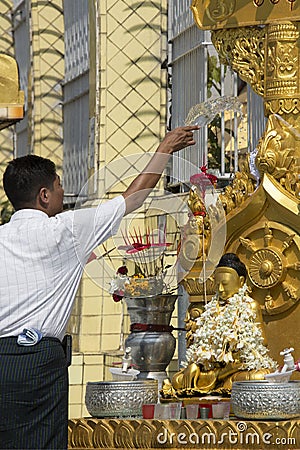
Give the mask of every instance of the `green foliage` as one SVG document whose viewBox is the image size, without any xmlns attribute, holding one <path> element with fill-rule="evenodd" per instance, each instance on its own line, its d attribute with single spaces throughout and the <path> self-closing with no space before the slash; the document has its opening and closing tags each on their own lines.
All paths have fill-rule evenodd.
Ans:
<svg viewBox="0 0 300 450">
<path fill-rule="evenodd" d="M 219 143 L 220 125 L 221 121 L 220 115 L 217 115 L 213 120 L 208 126 L 208 154 L 209 168 L 214 169 L 219 169 L 221 164 L 221 147 Z"/>
<path fill-rule="evenodd" d="M 2 225 L 8 222 L 10 222 L 9 221 L 11 217 L 14 212 L 14 210 L 9 200 L 5 200 L 0 203 L 0 224 Z"/>
<path fill-rule="evenodd" d="M 212 95 L 212 88 L 215 88 L 219 95 L 221 95 L 221 68 L 217 57 L 213 55 L 214 56 L 212 56 L 208 54 L 208 67 L 207 88 L 207 96 L 209 99 Z"/>
</svg>

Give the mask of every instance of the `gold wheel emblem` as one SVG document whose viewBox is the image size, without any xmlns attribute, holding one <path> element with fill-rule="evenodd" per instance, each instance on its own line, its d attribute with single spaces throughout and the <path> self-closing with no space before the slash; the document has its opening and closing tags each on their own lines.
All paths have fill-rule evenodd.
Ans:
<svg viewBox="0 0 300 450">
<path fill-rule="evenodd" d="M 292 307 L 299 301 L 300 297 L 299 270 L 300 272 L 300 240 L 293 231 L 286 226 L 276 222 L 270 221 L 260 221 L 240 237 L 238 245 L 231 249 L 239 255 L 248 268 L 248 275 L 252 292 L 252 296 L 259 302 L 264 313 L 272 315 L 281 313 L 288 310 Z"/>
<path fill-rule="evenodd" d="M 250 259 L 249 270 L 249 277 L 251 281 L 256 287 L 261 288 L 270 288 L 274 286 L 282 279 L 283 275 L 283 264 L 281 259 L 278 253 L 273 249 L 268 248 L 258 250 L 252 255 Z"/>
</svg>

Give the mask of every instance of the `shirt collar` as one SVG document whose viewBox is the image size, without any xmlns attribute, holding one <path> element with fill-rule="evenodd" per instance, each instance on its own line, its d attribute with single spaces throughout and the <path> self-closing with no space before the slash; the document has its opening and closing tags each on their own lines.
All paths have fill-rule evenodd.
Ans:
<svg viewBox="0 0 300 450">
<path fill-rule="evenodd" d="M 13 222 L 17 220 L 29 219 L 34 218 L 48 219 L 49 218 L 47 214 L 44 212 L 40 210 L 36 209 L 23 209 L 16 211 L 12 216 L 10 221 Z"/>
</svg>

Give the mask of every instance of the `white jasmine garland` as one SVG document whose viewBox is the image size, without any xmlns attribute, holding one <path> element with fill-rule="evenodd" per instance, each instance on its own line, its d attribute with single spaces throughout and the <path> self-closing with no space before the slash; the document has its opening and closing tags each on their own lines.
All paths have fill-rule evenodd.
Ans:
<svg viewBox="0 0 300 450">
<path fill-rule="evenodd" d="M 243 363 L 243 368 L 248 370 L 271 369 L 275 369 L 277 364 L 268 354 L 268 349 L 264 346 L 262 332 L 260 325 L 255 321 L 256 314 L 252 307 L 253 299 L 246 295 L 248 287 L 245 283 L 237 293 L 227 300 L 226 304 L 222 305 L 219 302 L 218 295 L 215 295 L 210 302 L 205 305 L 203 312 L 197 320 L 197 329 L 193 335 L 194 339 L 192 345 L 187 349 L 185 366 L 193 362 L 201 365 L 207 370 L 214 368 L 217 363 L 226 363 L 235 362 L 234 353 L 238 352 L 238 360 Z"/>
</svg>

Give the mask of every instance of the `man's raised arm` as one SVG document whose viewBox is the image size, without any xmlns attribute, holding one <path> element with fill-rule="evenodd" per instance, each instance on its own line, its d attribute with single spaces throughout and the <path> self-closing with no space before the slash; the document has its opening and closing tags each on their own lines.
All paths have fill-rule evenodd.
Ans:
<svg viewBox="0 0 300 450">
<path fill-rule="evenodd" d="M 193 131 L 198 130 L 200 126 L 184 126 L 176 128 L 168 133 L 160 144 L 150 161 L 142 172 L 136 177 L 123 194 L 126 204 L 126 214 L 130 213 L 142 205 L 144 201 L 155 186 L 159 180 L 168 162 L 170 157 L 173 153 L 192 145 L 196 143 L 193 135 Z"/>
</svg>

